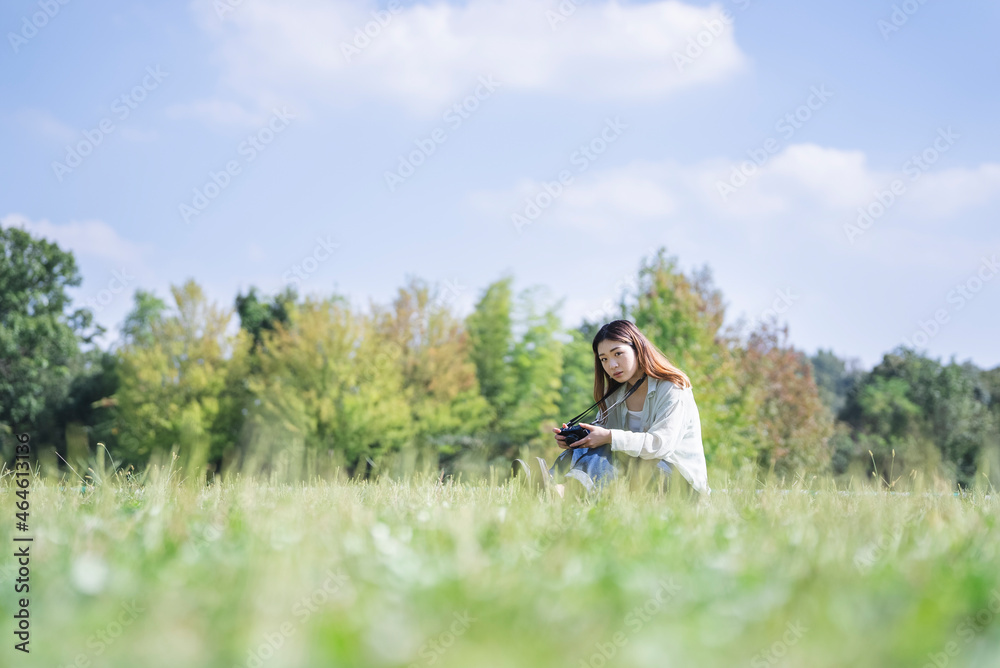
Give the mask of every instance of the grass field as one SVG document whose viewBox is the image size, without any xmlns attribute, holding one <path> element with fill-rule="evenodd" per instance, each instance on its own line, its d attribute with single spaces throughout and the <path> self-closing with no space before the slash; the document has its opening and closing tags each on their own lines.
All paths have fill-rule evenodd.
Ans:
<svg viewBox="0 0 1000 668">
<path fill-rule="evenodd" d="M 93 486 L 36 477 L 31 488 L 30 655 L 13 650 L 16 563 L 9 555 L 0 565 L 5 646 L 1 666 L 162 666 L 623 666 L 1000 666 L 1000 517 L 996 493 L 888 493 L 861 485 L 839 492 L 830 481 L 782 485 L 714 475 L 712 497 L 693 501 L 678 484 L 665 491 L 616 483 L 600 499 L 562 500 L 504 481 L 468 483 L 417 475 L 403 481 L 340 481 L 287 485 L 238 478 L 201 488 L 184 483 L 170 467 L 154 467 L 137 481 L 98 472 Z M 14 480 L 8 470 L 0 485 L 10 521 L 2 523 L 5 545 L 14 545 Z"/>
</svg>

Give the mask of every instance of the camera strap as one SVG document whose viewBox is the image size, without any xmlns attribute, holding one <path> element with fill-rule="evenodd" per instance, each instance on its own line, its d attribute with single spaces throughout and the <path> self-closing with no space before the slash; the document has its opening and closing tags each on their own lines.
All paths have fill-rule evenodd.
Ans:
<svg viewBox="0 0 1000 668">
<path fill-rule="evenodd" d="M 592 410 L 594 407 L 599 405 L 601 401 L 604 401 L 620 388 L 620 386 L 610 391 L 599 401 L 594 403 L 593 405 L 567 423 L 567 427 L 571 427 L 577 424 L 579 420 Z M 616 402 L 605 411 L 605 415 L 609 413 L 610 410 L 628 398 L 631 394 L 635 392 L 638 388 L 646 379 L 646 374 L 644 374 L 642 378 L 636 383 L 633 386 L 620 400 Z"/>
</svg>

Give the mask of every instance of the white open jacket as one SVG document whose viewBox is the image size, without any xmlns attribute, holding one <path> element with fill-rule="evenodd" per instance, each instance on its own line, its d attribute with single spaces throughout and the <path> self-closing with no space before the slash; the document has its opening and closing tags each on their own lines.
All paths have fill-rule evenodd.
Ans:
<svg viewBox="0 0 1000 668">
<path fill-rule="evenodd" d="M 611 431 L 612 438 L 611 449 L 644 459 L 663 460 L 679 471 L 696 491 L 707 494 L 711 493 L 707 480 L 707 470 L 701 434 L 700 418 L 692 388 L 681 388 L 670 381 L 647 377 L 645 381 L 648 385 L 645 401 L 641 412 L 642 432 L 626 431 L 627 407 L 625 401 L 613 407 L 605 420 L 600 415 L 598 423 Z M 628 388 L 624 384 L 605 401 L 610 406 L 623 396 Z"/>
</svg>

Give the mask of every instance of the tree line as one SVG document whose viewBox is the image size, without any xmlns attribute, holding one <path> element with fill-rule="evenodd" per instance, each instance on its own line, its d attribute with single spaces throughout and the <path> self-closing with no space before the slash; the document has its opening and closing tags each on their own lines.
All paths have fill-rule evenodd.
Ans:
<svg viewBox="0 0 1000 668">
<path fill-rule="evenodd" d="M 292 288 L 268 297 L 252 287 L 228 308 L 211 302 L 193 279 L 171 288 L 168 300 L 139 289 L 114 343 L 104 349 L 95 342 L 104 332 L 87 308 L 74 308 L 66 290 L 82 283 L 73 254 L 17 228 L 0 229 L 0 438 L 4 458 L 12 460 L 15 433 L 28 432 L 48 465 L 87 461 L 102 443 L 118 464 L 140 468 L 154 457 L 176 452 L 190 477 L 248 468 L 305 478 L 339 469 L 357 477 L 410 465 L 483 475 L 490 465 L 506 470 L 512 457 L 532 452 L 552 459 L 558 452 L 550 430 L 592 403 L 594 363 L 591 340 L 606 319 L 631 319 L 693 381 L 709 467 L 730 468 L 751 464 L 790 477 L 829 473 L 839 476 L 878 476 L 891 485 L 902 476 L 938 476 L 963 487 L 995 477 L 1000 468 L 1000 367 L 985 371 L 970 363 L 942 362 L 900 345 L 869 371 L 824 349 L 810 356 L 788 344 L 788 329 L 775 320 L 725 325 L 725 302 L 707 267 L 685 274 L 663 247 L 642 261 L 635 280 L 605 319 L 566 327 L 557 316 L 563 301 L 545 305 L 538 287 L 514 292 L 512 275 L 503 276 L 482 290 L 469 316 L 457 317 L 445 290 L 411 276 L 390 304 L 355 308 L 346 295 L 301 296 Z"/>
</svg>

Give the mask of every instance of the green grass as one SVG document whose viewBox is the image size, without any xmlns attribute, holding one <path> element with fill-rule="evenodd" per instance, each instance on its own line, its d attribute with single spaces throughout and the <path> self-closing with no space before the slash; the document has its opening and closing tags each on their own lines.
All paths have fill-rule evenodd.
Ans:
<svg viewBox="0 0 1000 668">
<path fill-rule="evenodd" d="M 203 488 L 184 483 L 167 468 L 154 467 L 138 482 L 105 474 L 96 486 L 36 477 L 31 486 L 31 655 L 13 651 L 11 618 L 16 605 L 10 556 L 0 562 L 4 665 L 50 666 L 517 666 L 879 666 L 996 666 L 1000 650 L 1000 536 L 997 494 L 891 494 L 860 486 L 839 494 L 831 481 L 813 480 L 809 488 L 759 483 L 745 475 L 729 481 L 715 474 L 712 497 L 693 501 L 675 484 L 667 491 L 617 483 L 598 500 L 566 501 L 506 482 L 458 482 L 417 475 L 401 481 L 336 481 L 286 485 L 236 477 Z M 0 484 L 8 519 L 2 526 L 4 545 L 14 545 L 14 492 L 9 471 Z"/>
</svg>

